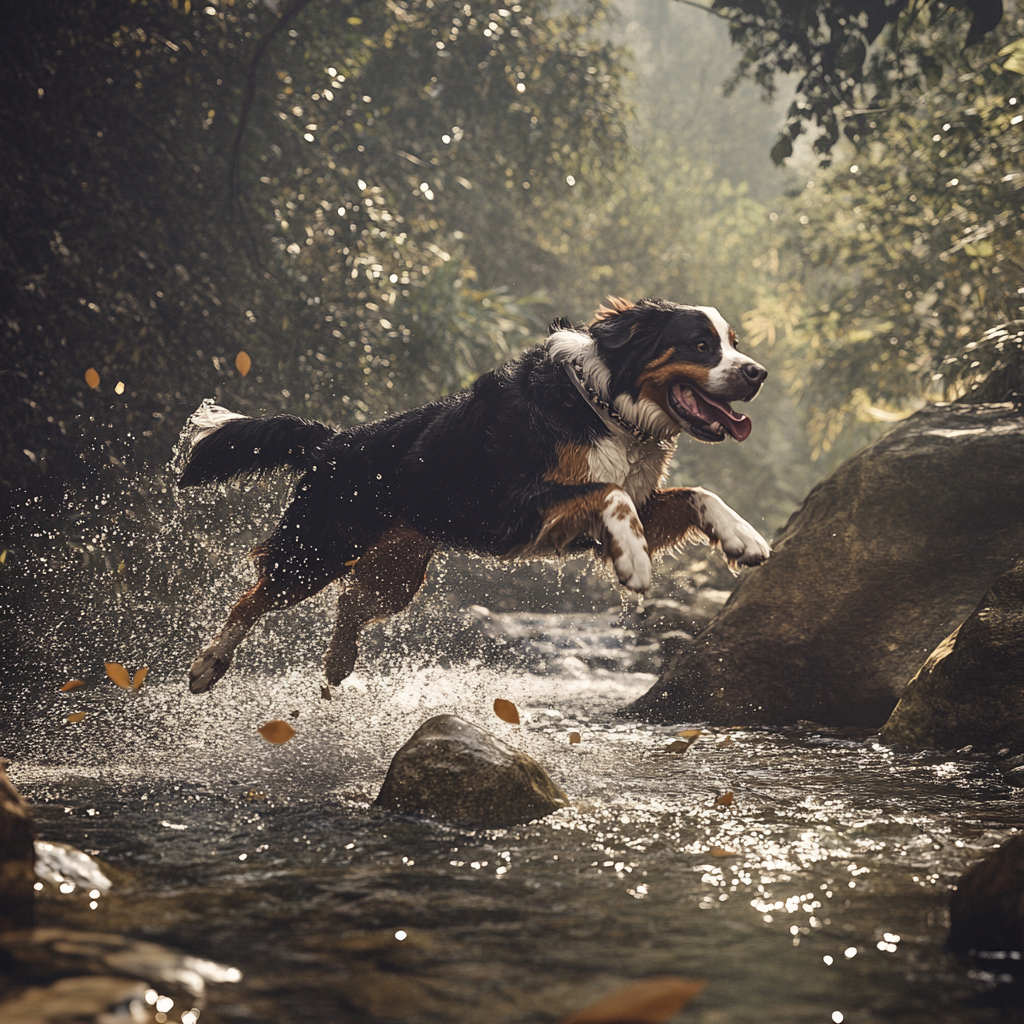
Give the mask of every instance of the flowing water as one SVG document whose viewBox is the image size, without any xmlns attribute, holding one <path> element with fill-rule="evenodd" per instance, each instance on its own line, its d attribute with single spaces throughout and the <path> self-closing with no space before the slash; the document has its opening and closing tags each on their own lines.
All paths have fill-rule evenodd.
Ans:
<svg viewBox="0 0 1024 1024">
<path fill-rule="evenodd" d="M 1024 818 L 1021 797 L 988 762 L 940 754 L 898 755 L 872 739 L 813 730 L 704 730 L 685 753 L 666 751 L 678 730 L 617 720 L 613 712 L 653 684 L 655 676 L 613 667 L 624 643 L 611 616 L 553 618 L 508 616 L 510 632 L 533 638 L 529 669 L 493 668 L 473 659 L 441 667 L 427 658 L 364 665 L 332 701 L 321 700 L 317 659 L 295 644 L 284 654 L 299 666 L 270 673 L 240 663 L 209 695 L 190 697 L 181 681 L 148 682 L 136 695 L 110 687 L 102 707 L 74 726 L 52 715 L 30 730 L 10 775 L 35 808 L 39 838 L 72 844 L 98 857 L 113 883 L 110 891 L 41 892 L 40 923 L 133 934 L 241 969 L 242 982 L 212 986 L 205 1021 L 549 1023 L 623 983 L 655 973 L 708 979 L 706 990 L 674 1019 L 713 1024 L 886 1021 L 967 1024 L 1012 1019 L 1008 962 L 970 965 L 944 952 L 949 890 L 965 866 L 1015 832 Z M 572 797 L 573 806 L 535 823 L 502 830 L 473 830 L 385 813 L 371 806 L 393 753 L 425 719 L 437 713 L 458 713 L 536 758 Z M 272 747 L 255 732 L 268 719 L 287 719 L 297 731 L 290 743 Z M 524 721 L 505 725 L 491 711 L 496 696 L 516 702 Z"/>
</svg>

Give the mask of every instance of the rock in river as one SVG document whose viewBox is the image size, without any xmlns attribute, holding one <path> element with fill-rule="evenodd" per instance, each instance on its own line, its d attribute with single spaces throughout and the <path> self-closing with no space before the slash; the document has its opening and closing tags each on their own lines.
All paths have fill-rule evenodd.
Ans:
<svg viewBox="0 0 1024 1024">
<path fill-rule="evenodd" d="M 1024 834 L 1007 839 L 1001 847 L 970 868 L 959 880 L 951 898 L 949 948 L 957 952 L 977 951 L 1024 951 Z"/>
<path fill-rule="evenodd" d="M 969 614 L 983 595 L 1024 550 L 1024 415 L 1010 403 L 994 405 L 936 405 L 921 410 L 843 464 L 812 491 L 775 540 L 770 561 L 748 573 L 716 619 L 667 663 L 657 684 L 624 712 L 656 722 L 703 721 L 728 724 L 787 724 L 802 719 L 833 725 L 883 726 L 906 685 L 939 642 Z"/>
<path fill-rule="evenodd" d="M 31 818 L 28 807 L 10 782 L 0 763 L 0 932 L 32 926 L 34 917 L 35 856 Z"/>
<path fill-rule="evenodd" d="M 454 715 L 440 715 L 426 721 L 394 756 L 376 803 L 390 810 L 408 814 L 436 817 L 459 823 L 499 827 L 530 821 L 548 814 L 568 804 L 568 798 L 536 761 L 496 739 L 484 730 Z"/>
<path fill-rule="evenodd" d="M 1024 559 L 1000 578 L 967 619 L 937 647 L 908 686 L 882 732 L 882 741 L 920 749 L 960 747 L 965 744 L 992 749 L 1004 748 L 1013 753 L 1024 752 Z"/>
</svg>

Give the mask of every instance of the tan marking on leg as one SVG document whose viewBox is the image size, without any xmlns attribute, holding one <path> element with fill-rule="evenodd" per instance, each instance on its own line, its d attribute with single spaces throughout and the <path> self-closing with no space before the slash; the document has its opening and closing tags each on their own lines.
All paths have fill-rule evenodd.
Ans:
<svg viewBox="0 0 1024 1024">
<path fill-rule="evenodd" d="M 358 653 L 358 637 L 362 628 L 376 619 L 384 618 L 407 607 L 425 580 L 427 567 L 435 549 L 435 544 L 410 525 L 398 520 L 366 550 L 355 565 L 350 579 L 339 596 L 335 628 L 323 661 L 325 673 L 330 685 L 338 685 L 352 672 Z"/>
<path fill-rule="evenodd" d="M 264 576 L 238 600 L 217 636 L 197 656 L 189 669 L 189 688 L 192 693 L 206 692 L 222 677 L 230 666 L 234 652 L 265 612 L 290 607 L 322 589 L 329 580 L 311 584 L 298 583 L 280 584 Z"/>
<path fill-rule="evenodd" d="M 690 543 L 709 543 L 714 541 L 704 531 L 705 527 L 692 488 L 671 488 L 654 491 L 640 512 L 641 521 L 652 553 L 678 548 Z"/>
</svg>

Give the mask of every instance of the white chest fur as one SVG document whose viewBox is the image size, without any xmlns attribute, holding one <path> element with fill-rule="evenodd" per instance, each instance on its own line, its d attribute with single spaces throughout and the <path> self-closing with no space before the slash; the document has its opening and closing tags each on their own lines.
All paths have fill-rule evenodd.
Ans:
<svg viewBox="0 0 1024 1024">
<path fill-rule="evenodd" d="M 632 436 L 617 432 L 591 446 L 588 458 L 589 470 L 589 482 L 614 484 L 625 490 L 637 507 L 642 507 L 652 492 L 661 482 L 671 454 L 655 442 L 642 443 Z"/>
</svg>

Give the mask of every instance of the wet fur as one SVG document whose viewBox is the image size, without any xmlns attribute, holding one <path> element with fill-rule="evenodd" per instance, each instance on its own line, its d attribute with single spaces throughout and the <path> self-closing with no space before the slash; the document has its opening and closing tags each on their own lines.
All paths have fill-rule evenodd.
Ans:
<svg viewBox="0 0 1024 1024">
<path fill-rule="evenodd" d="M 761 537 L 713 495 L 698 488 L 658 491 L 680 431 L 690 427 L 673 415 L 663 393 L 681 375 L 731 401 L 753 398 L 766 372 L 736 352 L 717 311 L 649 299 L 636 304 L 613 299 L 587 328 L 556 320 L 548 342 L 527 351 L 521 358 L 482 375 L 471 388 L 417 409 L 343 431 L 294 417 L 244 418 L 205 403 L 192 419 L 196 433 L 178 484 L 189 487 L 282 471 L 300 473 L 294 497 L 272 535 L 253 552 L 259 580 L 233 608 L 220 633 L 191 665 L 192 692 L 205 692 L 227 671 L 235 649 L 263 613 L 292 605 L 337 580 L 342 580 L 335 631 L 324 660 L 328 682 L 337 686 L 354 668 L 362 626 L 407 607 L 422 584 L 431 557 L 438 548 L 453 548 L 501 558 L 555 557 L 589 549 L 611 562 L 622 584 L 642 592 L 650 585 L 650 554 L 698 539 L 721 545 L 720 533 L 732 538 L 724 551 L 734 561 L 757 565 L 769 552 Z M 611 406 L 655 435 L 638 439 L 588 401 L 565 364 L 574 358 L 584 367 L 586 379 Z M 727 529 L 730 515 L 747 529 L 737 541 Z"/>
</svg>

